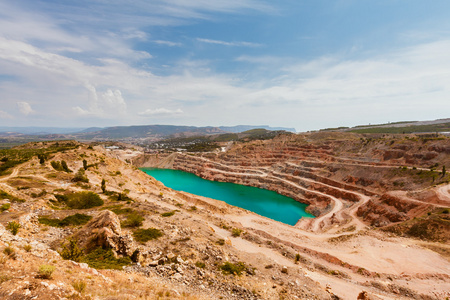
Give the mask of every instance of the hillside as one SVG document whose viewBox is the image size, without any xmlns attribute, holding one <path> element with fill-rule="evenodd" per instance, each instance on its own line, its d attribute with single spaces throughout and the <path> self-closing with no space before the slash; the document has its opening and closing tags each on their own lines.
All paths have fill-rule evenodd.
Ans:
<svg viewBox="0 0 450 300">
<path fill-rule="evenodd" d="M 450 131 L 450 120 L 448 117 L 447 119 L 443 119 L 428 121 L 410 121 L 396 122 L 383 124 L 365 125 L 361 125 L 353 127 L 348 127 L 328 128 L 320 131 L 341 131 L 359 133 L 363 134 L 366 133 L 374 133 L 397 134 L 402 134 L 425 133 L 444 133 L 448 134 Z"/>
</svg>

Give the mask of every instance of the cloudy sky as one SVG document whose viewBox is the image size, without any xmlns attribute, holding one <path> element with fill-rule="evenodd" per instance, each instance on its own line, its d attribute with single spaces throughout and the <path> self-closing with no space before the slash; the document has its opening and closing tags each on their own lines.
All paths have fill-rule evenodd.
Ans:
<svg viewBox="0 0 450 300">
<path fill-rule="evenodd" d="M 248 124 L 293 127 L 300 131 L 331 127 L 410 120 L 427 120 L 450 117 L 450 1 L 446 0 L 284 0 L 274 1 L 252 0 L 21 0 L 0 0 L 0 126 L 43 126 L 76 127 L 156 124 L 207 126 Z"/>
</svg>

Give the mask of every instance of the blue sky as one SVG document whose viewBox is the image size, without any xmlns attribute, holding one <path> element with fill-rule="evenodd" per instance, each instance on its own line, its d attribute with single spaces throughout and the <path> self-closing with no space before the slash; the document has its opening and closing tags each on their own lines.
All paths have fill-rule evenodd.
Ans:
<svg viewBox="0 0 450 300">
<path fill-rule="evenodd" d="M 410 120 L 426 120 L 450 117 L 450 1 L 385 0 L 374 1 L 362 0 L 291 0 L 269 1 L 243 0 L 128 0 L 81 0 L 77 1 L 4 0 L 0 2 L 0 126 L 44 126 L 77 127 L 155 124 L 210 126 L 247 124 L 293 127 L 300 131 L 331 127 Z"/>
</svg>

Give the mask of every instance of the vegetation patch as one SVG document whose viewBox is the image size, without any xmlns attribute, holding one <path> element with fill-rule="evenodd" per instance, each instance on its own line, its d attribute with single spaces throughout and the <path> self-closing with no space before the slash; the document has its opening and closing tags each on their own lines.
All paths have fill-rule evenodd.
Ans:
<svg viewBox="0 0 450 300">
<path fill-rule="evenodd" d="M 140 214 L 136 212 L 133 212 L 127 216 L 126 220 L 124 220 L 121 224 L 122 227 L 131 227 L 133 228 L 142 226 L 144 219 L 144 217 L 140 215 Z"/>
<path fill-rule="evenodd" d="M 166 212 L 161 214 L 162 217 L 169 217 L 174 215 L 175 213 L 175 211 L 169 211 L 171 212 Z"/>
<path fill-rule="evenodd" d="M 75 226 L 83 225 L 90 221 L 92 218 L 92 216 L 77 213 L 77 214 L 72 215 L 68 216 L 61 220 L 56 218 L 49 218 L 45 216 L 39 217 L 39 223 L 54 227 L 63 227 L 72 225 Z"/>
<path fill-rule="evenodd" d="M 104 194 L 110 196 L 107 198 L 111 201 L 125 201 L 128 203 L 135 201 L 127 195 L 128 194 L 124 192 L 120 193 L 110 191 L 106 191 L 106 188 Z"/>
<path fill-rule="evenodd" d="M 0 212 L 3 212 L 9 209 L 10 209 L 10 203 L 4 203 L 6 204 L 2 204 L 0 207 Z"/>
<path fill-rule="evenodd" d="M 70 173 L 73 171 L 69 169 L 66 162 L 63 160 L 60 161 L 53 161 L 51 162 L 51 166 L 57 171 L 63 171 L 69 173 Z"/>
<path fill-rule="evenodd" d="M 219 269 L 223 271 L 221 272 L 226 275 L 230 275 L 231 274 L 241 276 L 243 271 L 248 271 L 248 269 L 244 262 L 240 262 L 234 263 L 228 262 L 224 262 L 223 264 L 219 266 Z"/>
<path fill-rule="evenodd" d="M 70 239 L 68 242 L 63 245 L 62 249 L 59 253 L 63 259 L 67 260 L 71 260 L 76 262 L 80 262 L 82 259 L 84 255 L 83 251 L 78 247 L 78 244 L 76 239 Z"/>
<path fill-rule="evenodd" d="M 243 230 L 238 228 L 232 228 L 231 232 L 233 237 L 238 237 L 242 234 Z"/>
<path fill-rule="evenodd" d="M 91 268 L 100 269 L 114 269 L 121 270 L 125 266 L 130 265 L 132 261 L 129 257 L 125 257 L 117 258 L 114 255 L 113 251 L 110 249 L 104 249 L 99 247 L 83 257 L 82 261 L 88 264 Z"/>
<path fill-rule="evenodd" d="M 29 144 L 10 149 L 0 149 L 0 176 L 5 175 L 9 173 L 11 169 L 18 165 L 28 161 L 34 157 L 37 156 L 41 164 L 45 162 L 49 154 L 60 152 L 77 148 L 79 146 L 76 142 L 72 141 L 66 141 L 62 142 L 52 142 L 47 144 L 43 143 L 41 148 L 37 143 L 29 143 Z"/>
<path fill-rule="evenodd" d="M 81 191 L 83 192 L 78 192 L 70 194 L 62 195 L 64 194 L 59 194 L 55 195 L 55 196 L 59 202 L 65 204 L 67 207 L 75 209 L 85 209 L 103 205 L 104 201 L 100 198 L 98 194 L 90 191 Z"/>
<path fill-rule="evenodd" d="M 81 182 L 88 183 L 89 181 L 85 174 L 85 169 L 81 168 L 77 171 L 77 172 L 72 180 L 72 182 Z"/>
<path fill-rule="evenodd" d="M 134 237 L 136 241 L 144 243 L 151 240 L 156 239 L 162 236 L 163 234 L 161 231 L 161 230 L 154 228 L 150 228 L 146 229 L 138 229 L 133 232 L 133 237 Z"/>
<path fill-rule="evenodd" d="M 14 196 L 7 193 L 2 190 L 0 190 L 0 199 L 8 199 L 12 202 L 22 203 L 26 201 L 25 200 Z"/>
<path fill-rule="evenodd" d="M 6 227 L 9 231 L 10 230 L 13 235 L 17 235 L 17 234 L 19 230 L 20 227 L 21 229 L 21 225 L 18 222 L 14 221 L 12 221 L 8 223 Z"/>
<path fill-rule="evenodd" d="M 52 277 L 52 275 L 56 268 L 55 266 L 49 265 L 43 264 L 45 265 L 40 265 L 38 273 L 38 277 L 44 279 L 51 279 Z"/>
<path fill-rule="evenodd" d="M 438 208 L 424 215 L 402 223 L 386 227 L 381 230 L 390 232 L 400 236 L 410 237 L 428 241 L 447 243 L 450 239 L 450 216 L 447 212 L 448 208 Z"/>
</svg>

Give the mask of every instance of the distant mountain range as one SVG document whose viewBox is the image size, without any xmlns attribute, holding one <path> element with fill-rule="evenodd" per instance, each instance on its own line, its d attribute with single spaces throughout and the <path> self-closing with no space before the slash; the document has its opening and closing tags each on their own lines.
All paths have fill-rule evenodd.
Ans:
<svg viewBox="0 0 450 300">
<path fill-rule="evenodd" d="M 113 140 L 136 139 L 161 139 L 171 137 L 182 137 L 201 136 L 217 134 L 232 133 L 237 133 L 260 128 L 273 131 L 283 130 L 291 132 L 295 132 L 295 128 L 272 127 L 265 125 L 260 126 L 246 125 L 231 126 L 211 127 L 180 126 L 172 125 L 144 125 L 140 126 L 120 126 L 101 128 L 97 127 L 85 128 L 68 128 L 46 127 L 0 127 L 0 137 L 32 137 L 40 139 L 67 139 L 90 140 Z"/>
</svg>

